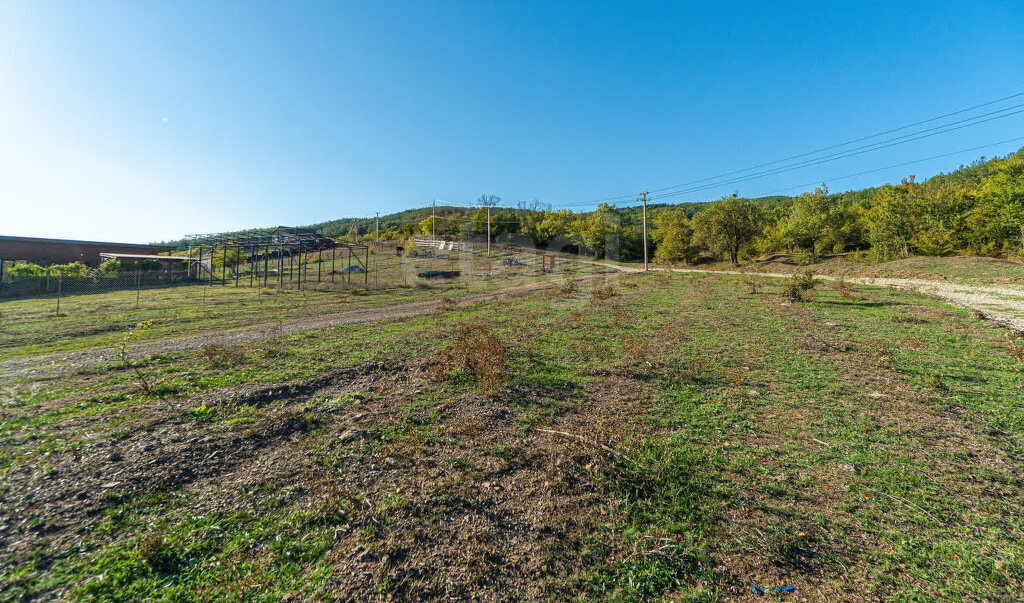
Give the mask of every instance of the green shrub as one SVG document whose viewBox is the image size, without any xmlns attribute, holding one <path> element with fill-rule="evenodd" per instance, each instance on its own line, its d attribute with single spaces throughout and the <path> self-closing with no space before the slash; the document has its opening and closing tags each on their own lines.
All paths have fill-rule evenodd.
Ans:
<svg viewBox="0 0 1024 603">
<path fill-rule="evenodd" d="M 784 298 L 792 302 L 803 301 L 809 292 L 813 290 L 816 283 L 813 272 L 809 271 L 795 273 L 792 278 L 786 280 L 783 285 L 782 290 L 782 294 Z"/>
<path fill-rule="evenodd" d="M 75 262 L 67 264 L 50 266 L 51 274 L 61 274 L 66 277 L 84 277 L 89 275 L 91 270 L 88 266 L 81 262 Z"/>
<path fill-rule="evenodd" d="M 247 255 L 236 249 L 229 249 L 225 252 L 221 249 L 215 249 L 212 255 L 212 265 L 215 267 L 233 267 L 237 264 L 240 265 L 246 263 L 249 259 Z M 146 260 L 149 261 L 157 261 L 155 260 Z"/>
<path fill-rule="evenodd" d="M 48 272 L 54 277 L 61 275 L 68 277 L 84 277 L 89 275 L 91 270 L 88 266 L 81 262 L 74 262 L 69 264 L 57 265 L 53 265 L 46 267 L 31 263 L 24 263 L 16 264 L 8 270 L 9 275 L 17 277 L 46 276 Z"/>
<path fill-rule="evenodd" d="M 36 264 L 28 263 L 23 264 L 16 264 L 9 269 L 10 276 L 19 277 L 44 276 L 46 275 L 46 269 Z"/>
<path fill-rule="evenodd" d="M 118 276 L 124 267 L 117 259 L 108 259 L 101 264 L 99 268 L 100 274 L 107 277 L 113 277 Z"/>
</svg>

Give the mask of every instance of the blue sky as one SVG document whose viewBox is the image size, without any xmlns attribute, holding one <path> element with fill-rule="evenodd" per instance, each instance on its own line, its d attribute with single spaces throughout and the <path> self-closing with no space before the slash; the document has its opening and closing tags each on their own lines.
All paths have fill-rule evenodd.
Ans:
<svg viewBox="0 0 1024 603">
<path fill-rule="evenodd" d="M 301 224 L 428 205 L 431 199 L 470 200 L 483 193 L 499 194 L 507 203 L 533 200 L 581 209 L 590 201 L 683 183 L 809 151 L 1024 91 L 1024 2 L 523 2 L 67 2 L 0 0 L 0 234 L 133 241 L 147 241 L 254 226 Z M 824 179 L 836 191 L 894 181 L 910 173 L 925 177 L 984 155 L 1002 154 L 1024 145 L 1024 140 L 841 180 L 840 176 L 1024 136 L 1024 113 L 919 141 L 774 176 L 697 191 L 678 200 L 708 200 L 734 191 L 752 197 Z M 1024 102 L 1022 96 L 987 110 Z"/>
</svg>

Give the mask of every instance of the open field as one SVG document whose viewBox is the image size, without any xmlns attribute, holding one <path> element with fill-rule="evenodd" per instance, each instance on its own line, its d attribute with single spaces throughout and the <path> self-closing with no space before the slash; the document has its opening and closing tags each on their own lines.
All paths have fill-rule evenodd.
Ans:
<svg viewBox="0 0 1024 603">
<path fill-rule="evenodd" d="M 768 279 L 755 295 L 739 276 L 704 274 L 624 274 L 608 282 L 465 306 L 445 304 L 434 314 L 300 333 L 245 344 L 159 354 L 132 368 L 115 364 L 0 384 L 0 547 L 3 597 L 214 599 L 476 597 L 481 599 L 648 598 L 707 600 L 753 597 L 751 585 L 798 588 L 784 600 L 1013 599 L 1024 583 L 1024 500 L 1021 490 L 1024 418 L 1019 335 L 926 295 L 894 289 L 819 283 L 812 301 L 782 301 L 782 279 Z"/>
<path fill-rule="evenodd" d="M 150 334 L 152 338 L 177 337 L 257 326 L 274 330 L 292 320 L 495 291 L 529 283 L 608 272 L 607 268 L 585 265 L 562 264 L 552 274 L 539 271 L 539 258 L 532 254 L 521 254 L 522 266 L 500 266 L 500 261 L 515 254 L 497 251 L 490 260 L 480 252 L 457 254 L 458 258 L 411 258 L 382 260 L 377 273 L 376 256 L 371 256 L 371 271 L 367 276 L 368 288 L 363 287 L 363 275 L 352 275 L 354 282 L 347 287 L 341 275 L 333 286 L 325 275 L 322 283 L 307 282 L 307 289 L 233 287 L 233 283 L 145 290 L 138 294 L 134 291 L 69 296 L 61 300 L 60 317 L 55 316 L 56 300 L 51 297 L 0 301 L 0 359 L 94 347 L 113 347 L 120 340 L 122 333 L 141 321 L 151 321 Z M 419 278 L 415 274 L 428 270 L 447 270 L 453 267 L 465 275 L 453 280 L 431 280 Z M 315 263 L 308 271 L 316 272 Z"/>
</svg>

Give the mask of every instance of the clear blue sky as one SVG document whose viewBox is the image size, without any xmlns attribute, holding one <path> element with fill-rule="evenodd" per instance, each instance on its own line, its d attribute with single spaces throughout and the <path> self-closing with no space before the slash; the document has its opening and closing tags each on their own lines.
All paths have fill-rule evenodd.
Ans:
<svg viewBox="0 0 1024 603">
<path fill-rule="evenodd" d="M 484 192 L 500 195 L 507 203 L 534 200 L 561 206 L 665 187 L 793 155 L 1024 91 L 1024 2 L 998 2 L 563 2 L 137 2 L 0 0 L 0 234 L 145 241 L 254 226 L 301 224 L 428 205 L 431 199 L 470 200 Z M 734 191 L 751 196 L 1024 135 L 1023 114 L 815 167 L 684 195 L 679 200 L 707 200 Z M 1024 145 L 1021 141 L 829 183 L 834 191 L 943 172 L 980 155 L 1002 154 Z"/>
</svg>

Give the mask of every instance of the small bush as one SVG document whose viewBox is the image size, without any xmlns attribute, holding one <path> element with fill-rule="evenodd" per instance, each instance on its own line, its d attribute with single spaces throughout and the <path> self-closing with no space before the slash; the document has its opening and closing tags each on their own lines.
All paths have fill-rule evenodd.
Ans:
<svg viewBox="0 0 1024 603">
<path fill-rule="evenodd" d="M 842 276 L 839 276 L 831 285 L 832 290 L 837 291 L 843 298 L 854 302 L 859 301 L 860 297 L 855 292 L 854 288 L 848 284 Z"/>
<path fill-rule="evenodd" d="M 161 574 L 174 573 L 179 567 L 181 560 L 172 547 L 167 542 L 163 533 L 153 532 L 141 539 L 136 552 L 140 560 L 155 572 Z"/>
<path fill-rule="evenodd" d="M 495 391 L 505 383 L 508 361 L 506 349 L 497 336 L 484 325 L 462 324 L 456 327 L 455 338 L 450 347 L 443 354 L 433 370 L 434 378 L 438 380 L 457 377 L 462 375 L 469 376 L 477 380 L 479 386 L 486 391 Z"/>
<path fill-rule="evenodd" d="M 119 275 L 123 269 L 123 265 L 117 260 L 112 258 L 105 261 L 99 266 L 99 271 L 102 276 L 109 277 L 114 277 Z"/>
<path fill-rule="evenodd" d="M 207 344 L 202 347 L 200 353 L 205 360 L 210 368 L 225 368 L 239 364 L 244 357 L 244 353 L 237 346 L 233 346 L 217 344 Z"/>
<path fill-rule="evenodd" d="M 141 338 L 153 323 L 150 321 L 144 321 L 139 323 L 132 329 L 124 333 L 118 345 L 115 350 L 115 355 L 118 361 L 133 371 L 137 383 L 141 391 L 145 395 L 150 394 L 152 390 L 149 378 L 141 367 L 141 362 L 131 360 L 131 352 L 134 346 L 133 344 Z"/>
<path fill-rule="evenodd" d="M 188 414 L 197 421 L 203 422 L 211 420 L 215 415 L 217 407 L 213 406 L 208 407 L 203 401 L 200 406 L 188 411 Z"/>
<path fill-rule="evenodd" d="M 758 294 L 758 288 L 762 286 L 765 277 L 755 270 L 745 270 L 741 271 L 741 277 L 744 283 L 750 287 L 750 293 L 754 295 Z"/>
<path fill-rule="evenodd" d="M 1024 345 L 1011 344 L 1008 349 L 1010 356 L 1014 359 L 1024 368 Z"/>
<path fill-rule="evenodd" d="M 928 386 L 934 389 L 942 391 L 947 391 L 948 387 L 941 378 L 941 377 L 929 371 L 927 369 L 924 373 L 924 379 Z"/>
<path fill-rule="evenodd" d="M 578 289 L 578 286 L 575 280 L 570 279 L 562 283 L 556 282 L 552 284 L 551 294 L 556 297 L 569 297 L 577 293 Z"/>
<path fill-rule="evenodd" d="M 782 289 L 782 296 L 789 301 L 793 302 L 804 301 L 814 289 L 816 283 L 813 272 L 808 271 L 795 273 L 792 277 L 784 282 Z"/>
<path fill-rule="evenodd" d="M 591 293 L 593 301 L 598 301 L 608 299 L 616 295 L 615 288 L 611 285 L 606 285 L 595 288 Z"/>
<path fill-rule="evenodd" d="M 445 297 L 440 300 L 434 312 L 434 317 L 439 320 L 443 318 L 444 316 L 458 307 L 458 303 L 454 298 Z"/>
</svg>

